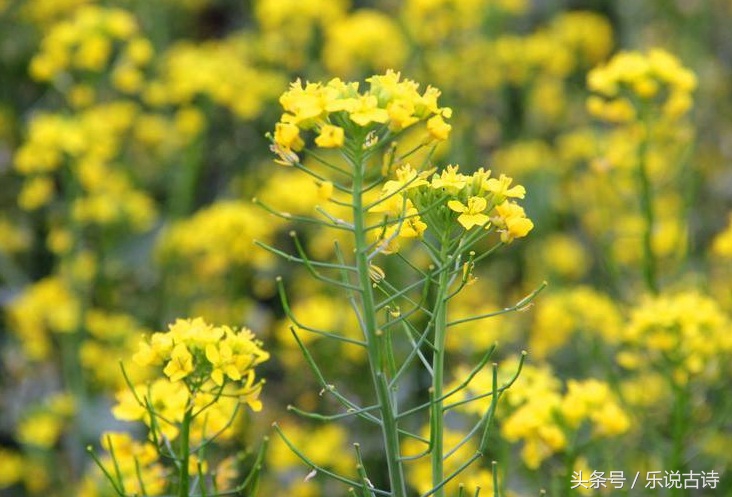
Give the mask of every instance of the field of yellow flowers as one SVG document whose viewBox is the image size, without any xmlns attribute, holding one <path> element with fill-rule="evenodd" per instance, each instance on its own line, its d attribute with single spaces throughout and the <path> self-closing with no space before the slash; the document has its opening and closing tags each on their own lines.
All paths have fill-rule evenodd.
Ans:
<svg viewBox="0 0 732 497">
<path fill-rule="evenodd" d="M 405 497 L 732 496 L 732 49 L 730 0 L 87 0 L 0 0 L 0 497 L 254 496 L 273 497 Z"/>
</svg>

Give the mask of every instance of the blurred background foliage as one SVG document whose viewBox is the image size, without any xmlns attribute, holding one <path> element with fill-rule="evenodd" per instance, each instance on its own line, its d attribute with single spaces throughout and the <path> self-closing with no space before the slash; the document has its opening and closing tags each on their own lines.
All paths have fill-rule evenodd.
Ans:
<svg viewBox="0 0 732 497">
<path fill-rule="evenodd" d="M 506 173 L 527 187 L 526 211 L 536 225 L 531 235 L 494 259 L 456 305 L 455 317 L 508 307 L 546 279 L 551 285 L 529 311 L 455 328 L 448 338 L 451 376 L 456 382 L 466 374 L 460 360 L 475 357 L 497 340 L 506 372 L 522 349 L 530 352 L 526 370 L 504 401 L 493 446 L 505 495 L 568 495 L 571 472 L 717 471 L 721 476 L 716 496 L 732 490 L 730 371 L 732 291 L 732 39 L 729 35 L 732 7 L 730 0 L 533 0 L 217 0 L 24 0 L 0 0 L 0 447 L 0 495 L 113 495 L 83 452 L 106 429 L 123 427 L 108 414 L 116 391 L 124 388 L 118 360 L 129 358 L 143 334 L 163 329 L 177 318 L 202 316 L 209 322 L 252 328 L 272 356 L 262 367 L 264 410 L 239 420 L 241 434 L 222 448 L 221 463 L 236 466 L 223 455 L 250 448 L 275 419 L 313 453 L 313 461 L 347 473 L 356 467 L 349 444 L 361 439 L 369 464 L 380 464 L 358 426 L 308 424 L 285 413 L 288 403 L 311 409 L 322 403 L 316 381 L 307 374 L 275 291 L 274 276 L 287 274 L 292 307 L 302 324 L 349 334 L 357 328 L 341 311 L 341 297 L 255 246 L 254 239 L 288 248 L 293 224 L 271 216 L 250 201 L 255 196 L 285 212 L 309 214 L 325 200 L 317 183 L 273 163 L 266 135 L 279 115 L 278 97 L 292 80 L 359 79 L 390 68 L 442 91 L 441 103 L 454 109 L 452 140 L 438 151 L 435 161 Z M 697 76 L 693 109 L 672 119 L 659 118 L 646 135 L 638 130 L 639 119 L 596 120 L 587 109 L 587 73 L 621 51 L 647 51 L 655 47 L 668 51 Z M 272 442 L 262 494 L 277 496 L 343 495 L 343 489 L 319 478 L 303 481 L 308 471 L 283 445 Z M 365 358 L 354 349 L 307 336 L 327 375 L 358 394 Z M 643 205 L 634 170 L 643 150 L 655 217 L 649 239 L 656 283 L 644 281 Z M 315 229 L 302 232 L 309 253 L 322 258 L 332 256 L 333 235 Z M 475 469 L 467 488 L 492 486 L 488 467 Z M 713 495 L 709 489 L 645 490 L 650 495 Z M 411 396 L 425 399 L 427 382 L 416 376 Z M 490 378 L 475 378 L 474 395 L 490 390 Z M 414 466 L 411 485 L 422 489 L 421 468 Z"/>
</svg>

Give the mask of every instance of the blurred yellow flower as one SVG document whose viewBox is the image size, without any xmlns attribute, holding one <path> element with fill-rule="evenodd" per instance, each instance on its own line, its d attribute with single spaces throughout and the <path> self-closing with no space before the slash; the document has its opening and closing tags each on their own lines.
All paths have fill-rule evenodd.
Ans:
<svg viewBox="0 0 732 497">
<path fill-rule="evenodd" d="M 340 127 L 326 124 L 321 127 L 319 134 L 315 139 L 315 144 L 320 147 L 325 148 L 338 148 L 343 146 L 344 142 L 344 129 Z"/>
</svg>

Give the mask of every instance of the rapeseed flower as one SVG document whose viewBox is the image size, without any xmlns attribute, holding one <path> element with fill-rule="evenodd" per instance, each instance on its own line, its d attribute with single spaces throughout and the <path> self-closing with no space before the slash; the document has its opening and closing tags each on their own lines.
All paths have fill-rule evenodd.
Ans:
<svg viewBox="0 0 732 497">
<path fill-rule="evenodd" d="M 149 382 L 142 382 L 118 392 L 113 414 L 119 419 L 130 421 L 142 421 L 151 429 L 172 440 L 178 436 L 183 428 L 190 430 L 189 435 L 195 440 L 202 440 L 213 432 L 224 438 L 232 437 L 231 421 L 238 412 L 238 405 L 247 405 L 254 411 L 260 410 L 262 406 L 259 396 L 263 381 L 256 379 L 254 368 L 269 358 L 250 330 L 213 326 L 198 318 L 185 320 L 181 319 L 170 325 L 168 332 L 156 332 L 141 342 L 138 352 L 133 357 L 134 365 L 126 367 L 162 368 L 160 376 Z M 205 410 L 207 415 L 193 417 L 191 426 L 183 425 L 186 415 L 193 409 L 199 414 Z"/>
<path fill-rule="evenodd" d="M 315 139 L 315 144 L 320 147 L 325 148 L 338 148 L 343 146 L 344 142 L 344 129 L 341 127 L 327 124 L 321 127 L 319 134 Z"/>
<path fill-rule="evenodd" d="M 487 203 L 486 199 L 482 197 L 472 196 L 467 200 L 467 206 L 458 200 L 450 200 L 447 204 L 452 211 L 460 213 L 457 219 L 460 224 L 468 231 L 475 226 L 484 226 L 489 220 L 489 216 L 483 213 L 487 207 Z"/>
<path fill-rule="evenodd" d="M 638 114 L 648 112 L 650 103 L 658 97 L 662 98 L 659 108 L 661 116 L 672 121 L 678 119 L 688 112 L 693 103 L 691 96 L 697 85 L 697 78 L 692 71 L 684 67 L 676 57 L 661 49 L 655 48 L 645 54 L 638 52 L 619 52 L 609 62 L 594 69 L 587 76 L 588 88 L 597 94 L 588 99 L 588 109 L 594 116 L 613 122 L 628 122 L 634 120 Z"/>
<path fill-rule="evenodd" d="M 299 138 L 301 132 L 316 130 L 320 133 L 315 140 L 316 145 L 327 148 L 339 148 L 353 137 L 348 128 L 355 126 L 374 132 L 377 137 L 382 126 L 393 133 L 398 133 L 425 120 L 428 139 L 446 140 L 450 127 L 445 121 L 451 114 L 451 109 L 438 107 L 437 101 L 440 94 L 439 90 L 429 86 L 421 95 L 415 82 L 401 77 L 398 72 L 388 70 L 385 74 L 372 76 L 366 80 L 370 87 L 361 93 L 357 82 L 345 83 L 336 77 L 325 84 L 296 80 L 279 99 L 284 112 L 276 125 L 273 139 L 278 155 L 282 158 L 302 147 Z M 365 141 L 358 146 L 366 145 Z"/>
<path fill-rule="evenodd" d="M 492 218 L 492 222 L 499 227 L 501 234 L 501 240 L 505 243 L 509 243 L 515 239 L 525 237 L 533 229 L 534 225 L 532 221 L 526 217 L 524 209 L 514 202 L 506 201 L 501 204 L 496 206 L 497 216 Z"/>
<path fill-rule="evenodd" d="M 454 165 L 448 165 L 440 174 L 432 177 L 431 187 L 435 189 L 442 189 L 447 192 L 452 194 L 456 194 L 466 186 L 468 180 L 468 176 L 458 172 L 460 166 Z"/>
</svg>

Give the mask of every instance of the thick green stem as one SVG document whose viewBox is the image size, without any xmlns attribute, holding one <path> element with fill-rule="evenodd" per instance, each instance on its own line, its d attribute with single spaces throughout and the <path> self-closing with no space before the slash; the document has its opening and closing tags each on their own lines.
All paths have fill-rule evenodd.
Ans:
<svg viewBox="0 0 732 497">
<path fill-rule="evenodd" d="M 435 333 L 432 369 L 433 369 L 432 388 L 432 400 L 430 420 L 430 426 L 432 446 L 431 452 L 432 474 L 432 480 L 433 488 L 440 488 L 434 493 L 435 497 L 444 497 L 445 493 L 444 486 L 440 486 L 444 478 L 444 467 L 443 460 L 444 448 L 443 405 L 444 401 L 443 396 L 445 345 L 447 326 L 447 294 L 450 276 L 449 271 L 441 271 L 438 282 L 437 294 L 435 299 L 434 318 Z M 446 249 L 447 243 L 443 241 L 440 257 L 442 263 L 447 265 Z"/>
<path fill-rule="evenodd" d="M 655 215 L 653 205 L 653 196 L 652 187 L 647 169 L 647 160 L 650 129 L 647 122 L 644 127 L 644 135 L 638 150 L 638 179 L 640 194 L 641 209 L 645 224 L 642 243 L 643 249 L 643 272 L 646 285 L 648 290 L 654 294 L 658 293 L 656 262 L 653 252 L 652 239 L 655 220 Z"/>
<path fill-rule="evenodd" d="M 181 427 L 179 438 L 180 447 L 179 450 L 179 478 L 178 497 L 188 497 L 190 485 L 189 465 L 190 453 L 190 426 L 192 418 L 193 407 L 189 406 L 185 412 Z"/>
<path fill-rule="evenodd" d="M 360 156 L 353 159 L 353 212 L 358 282 L 360 289 L 364 333 L 368 351 L 369 364 L 382 420 L 382 432 L 384 440 L 391 492 L 394 497 L 406 497 L 406 487 L 400 453 L 398 429 L 396 414 L 391 396 L 387 387 L 388 381 L 386 377 L 386 360 L 387 355 L 383 349 L 386 345 L 386 340 L 377 324 L 376 306 L 370 274 L 367 249 L 369 245 L 367 238 L 364 207 L 362 192 L 366 165 Z"/>
</svg>

